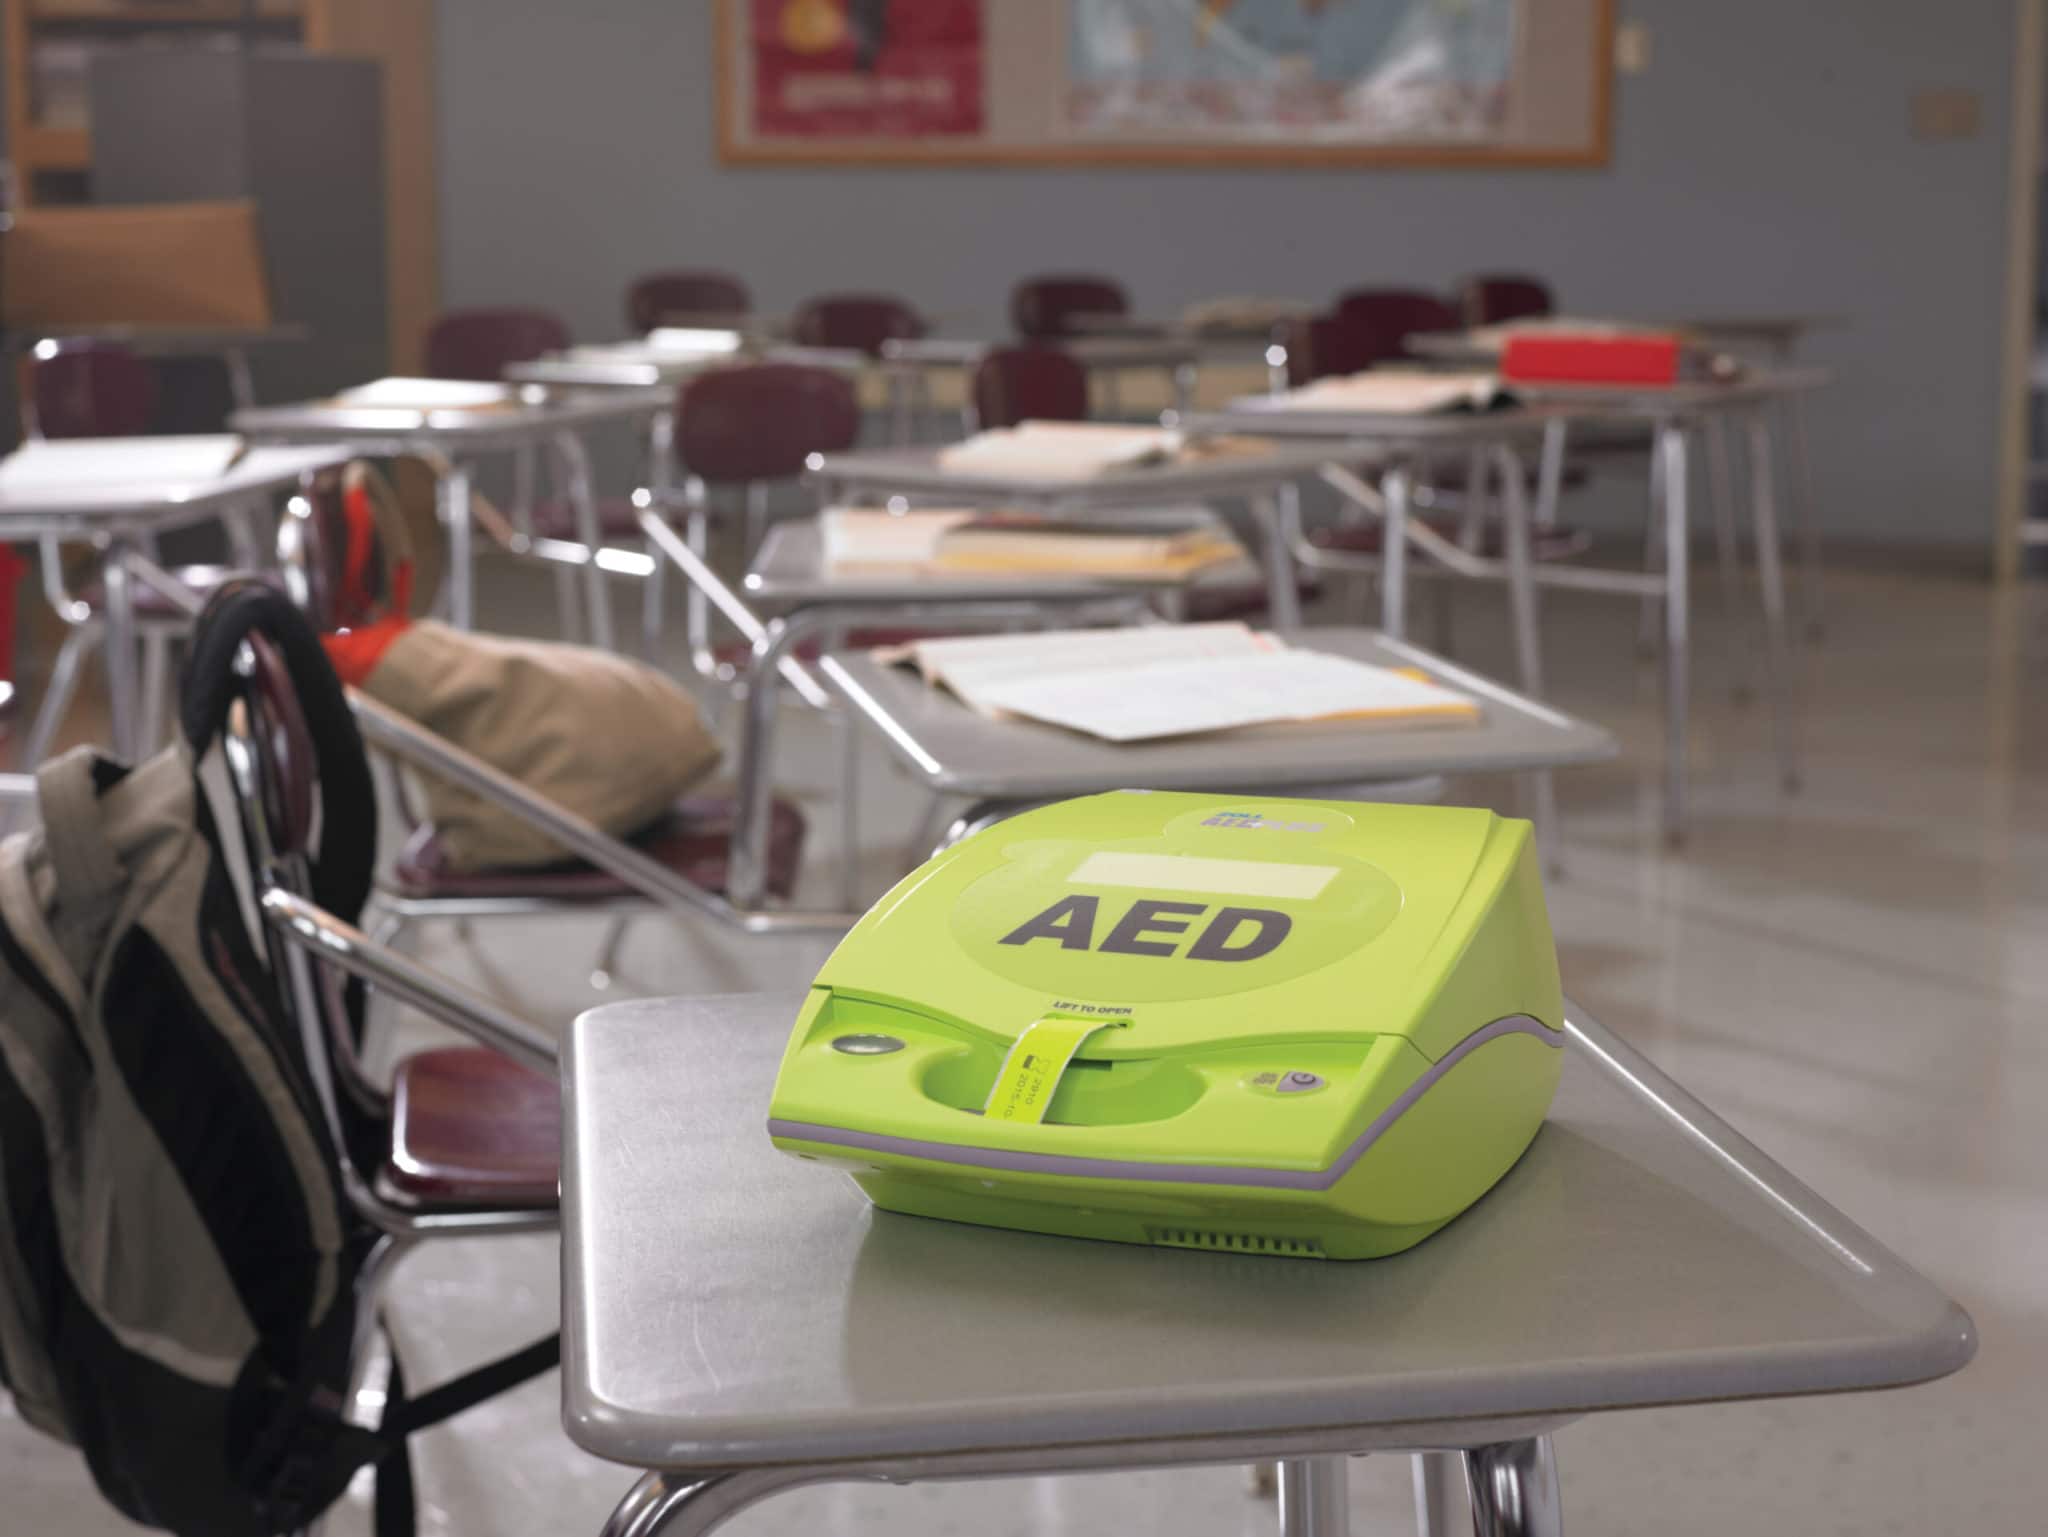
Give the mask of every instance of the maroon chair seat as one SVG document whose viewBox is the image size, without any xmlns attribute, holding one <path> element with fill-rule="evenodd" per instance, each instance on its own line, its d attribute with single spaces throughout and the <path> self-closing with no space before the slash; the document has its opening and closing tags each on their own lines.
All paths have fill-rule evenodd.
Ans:
<svg viewBox="0 0 2048 1537">
<path fill-rule="evenodd" d="M 1376 521 L 1323 528 L 1310 533 L 1311 542 L 1321 548 L 1356 554 L 1378 554 L 1384 546 L 1383 525 Z M 1532 530 L 1531 557 L 1538 562 L 1560 561 L 1583 555 L 1591 546 L 1591 534 L 1583 528 L 1563 525 Z M 1505 551 L 1504 528 L 1491 520 L 1482 527 L 1479 554 L 1489 558 L 1500 559 Z M 1459 537 L 1459 528 L 1455 519 L 1435 517 L 1420 520 L 1440 537 L 1455 544 Z"/>
<path fill-rule="evenodd" d="M 157 377 L 151 365 L 124 346 L 106 341 L 54 342 L 49 350 L 34 355 L 29 365 L 28 397 L 36 431 L 46 438 L 115 437 L 138 435 L 149 431 L 158 400 Z"/>
<path fill-rule="evenodd" d="M 581 538 L 574 505 L 566 500 L 551 499 L 536 504 L 532 510 L 532 529 L 535 536 L 577 543 Z M 607 541 L 638 540 L 642 535 L 635 506 L 626 498 L 599 498 L 596 507 L 596 519 L 600 538 Z"/>
<path fill-rule="evenodd" d="M 557 1204 L 561 1131 L 559 1084 L 492 1050 L 469 1047 L 428 1050 L 403 1060 L 394 1072 L 391 1107 L 391 1153 L 378 1182 L 392 1197 L 415 1209 L 458 1208 L 546 1209 Z"/>
<path fill-rule="evenodd" d="M 810 454 L 844 452 L 857 441 L 862 420 L 855 385 L 841 372 L 802 365 L 770 362 L 717 369 L 684 383 L 678 390 L 675 451 L 679 466 L 707 482 L 720 485 L 792 479 L 804 473 Z"/>
<path fill-rule="evenodd" d="M 791 321 L 791 339 L 801 346 L 855 350 L 878 357 L 886 341 L 920 337 L 928 330 L 924 321 L 905 301 L 887 294 L 842 293 L 816 296 L 799 307 Z"/>
<path fill-rule="evenodd" d="M 445 847 L 430 823 L 415 828 L 393 865 L 393 882 L 398 895 L 408 900 L 467 899 L 539 899 L 562 902 L 599 902 L 638 897 L 638 892 L 611 874 L 579 859 L 545 867 L 467 872 L 453 869 Z M 687 881 L 712 894 L 725 892 L 736 803 L 728 796 L 692 796 L 679 801 L 673 811 L 651 827 L 625 840 Z M 794 889 L 806 830 L 803 814 L 795 804 L 777 797 L 772 803 L 768 849 L 768 892 L 786 900 Z"/>
<path fill-rule="evenodd" d="M 1022 280 L 1013 287 L 1010 303 L 1011 319 L 1018 335 L 1030 341 L 1071 336 L 1082 329 L 1072 323 L 1077 316 L 1125 316 L 1131 311 L 1125 288 L 1111 278 L 1090 274 L 1045 274 Z"/>
<path fill-rule="evenodd" d="M 752 310 L 751 296 L 744 282 L 734 275 L 714 270 L 684 270 L 649 273 L 633 281 L 626 294 L 627 323 L 638 334 L 678 320 L 696 322 L 716 318 L 739 319 Z"/>
<path fill-rule="evenodd" d="M 1476 274 L 1464 280 L 1457 289 L 1456 302 L 1464 324 L 1471 327 L 1499 324 L 1519 319 L 1549 315 L 1555 312 L 1555 301 L 1550 288 L 1541 280 L 1525 274 Z"/>
<path fill-rule="evenodd" d="M 506 367 L 568 348 L 572 337 L 566 324 L 550 312 L 533 308 L 501 307 L 450 311 L 435 319 L 425 341 L 425 372 L 433 378 L 499 382 Z"/>
<path fill-rule="evenodd" d="M 1410 357 L 1408 338 L 1419 333 L 1458 330 L 1462 323 L 1458 312 L 1440 296 L 1423 290 L 1392 288 L 1353 289 L 1340 296 L 1334 312 L 1340 327 L 1357 333 L 1358 342 L 1376 363 Z"/>
<path fill-rule="evenodd" d="M 139 620 L 189 622 L 191 616 L 187 609 L 166 597 L 155 588 L 138 579 L 130 579 L 134 613 Z M 230 577 L 240 574 L 228 567 L 211 565 L 173 567 L 169 575 L 203 599 L 210 598 Z M 103 578 L 94 577 L 77 596 L 96 612 L 104 612 L 105 590 Z"/>
<path fill-rule="evenodd" d="M 1051 346 L 1033 344 L 993 349 L 983 357 L 973 377 L 973 398 L 977 425 L 983 429 L 1010 427 L 1023 420 L 1078 421 L 1087 419 L 1090 405 L 1088 376 L 1081 364 L 1069 354 Z"/>
</svg>

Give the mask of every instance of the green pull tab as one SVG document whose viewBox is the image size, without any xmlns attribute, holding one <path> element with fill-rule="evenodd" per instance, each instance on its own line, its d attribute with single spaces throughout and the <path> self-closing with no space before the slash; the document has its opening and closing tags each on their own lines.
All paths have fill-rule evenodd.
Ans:
<svg viewBox="0 0 2048 1537">
<path fill-rule="evenodd" d="M 1003 1063 L 983 1108 L 987 1119 L 1034 1124 L 1042 1123 L 1066 1068 L 1087 1038 L 1100 1029 L 1120 1027 L 1127 1021 L 1046 1017 L 1036 1020 L 1017 1037 Z"/>
</svg>

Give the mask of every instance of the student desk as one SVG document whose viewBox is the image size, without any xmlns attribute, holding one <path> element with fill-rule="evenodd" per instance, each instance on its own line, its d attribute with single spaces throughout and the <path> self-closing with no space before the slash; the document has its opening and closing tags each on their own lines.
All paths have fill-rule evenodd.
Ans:
<svg viewBox="0 0 2048 1537">
<path fill-rule="evenodd" d="M 449 461 L 437 488 L 440 519 L 449 534 L 448 616 L 456 628 L 471 629 L 474 619 L 472 482 L 475 455 L 512 452 L 551 443 L 571 466 L 570 491 L 583 543 L 594 550 L 600 543 L 595 496 L 581 432 L 605 422 L 643 422 L 673 404 L 673 392 L 666 388 L 559 391 L 520 386 L 502 406 L 431 410 L 354 406 L 325 399 L 239 411 L 230 419 L 233 429 L 257 441 L 339 444 L 356 453 L 379 455 L 433 453 Z M 584 567 L 594 643 L 610 649 L 612 629 L 603 571 L 593 560 Z"/>
<path fill-rule="evenodd" d="M 1125 469 L 1083 479 L 1050 479 L 946 465 L 938 448 L 905 448 L 824 456 L 810 474 L 824 503 L 848 502 L 884 504 L 898 495 L 930 503 L 1016 507 L 1074 516 L 1147 507 L 1242 498 L 1249 503 L 1259 527 L 1274 623 L 1289 627 L 1299 623 L 1300 599 L 1280 507 L 1280 492 L 1295 481 L 1318 474 L 1330 455 L 1327 448 L 1269 443 L 1254 449 Z"/>
<path fill-rule="evenodd" d="M 1343 1537 L 1347 1454 L 1425 1451 L 1417 1501 L 1434 1537 L 1448 1531 L 1447 1463 L 1461 1458 L 1482 1537 L 1555 1537 L 1563 1530 L 1550 1432 L 1604 1410 L 1896 1387 L 1953 1373 L 1972 1357 L 1975 1329 L 1962 1309 L 1678 1087 L 1621 1039 L 1569 1005 L 1564 1076 L 1548 1122 L 1517 1166 L 1475 1207 L 1412 1251 L 1382 1260 L 1327 1263 L 1137 1247 L 952 1224 L 873 1211 L 844 1177 L 773 1150 L 764 1127 L 771 1084 L 801 993 L 618 1003 L 575 1020 L 563 1058 L 562 1409 L 568 1435 L 588 1452 L 645 1471 L 604 1529 L 608 1537 L 705 1534 L 751 1504 L 807 1483 L 981 1478 L 1280 1459 L 1281 1522 L 1289 1537 Z"/>
<path fill-rule="evenodd" d="M 290 449 L 251 449 L 219 476 L 186 484 L 153 480 L 33 490 L 0 490 L 0 540 L 16 542 L 46 539 L 88 541 L 100 551 L 104 592 L 100 619 L 108 687 L 110 745 L 117 756 L 132 759 L 140 748 L 135 646 L 137 636 L 131 560 L 152 536 L 209 520 L 239 505 L 299 484 L 308 475 L 346 461 L 346 453 L 332 448 Z M 75 668 L 82 657 L 73 648 L 60 657 L 60 672 Z M 47 735 L 40 720 L 31 735 L 31 746 L 44 742 Z M 59 676 L 48 683 L 53 697 L 63 688 Z M 62 580 L 47 578 L 56 598 Z"/>
<path fill-rule="evenodd" d="M 94 342 L 117 344 L 144 358 L 218 358 L 226 368 L 232 403 L 238 410 L 256 405 L 249 360 L 251 350 L 305 342 L 313 333 L 302 323 L 283 323 L 255 329 L 235 327 L 164 327 L 121 324 L 57 327 L 46 331 L 30 326 L 13 328 L 6 345 L 10 352 L 35 354 L 45 343 Z"/>
</svg>

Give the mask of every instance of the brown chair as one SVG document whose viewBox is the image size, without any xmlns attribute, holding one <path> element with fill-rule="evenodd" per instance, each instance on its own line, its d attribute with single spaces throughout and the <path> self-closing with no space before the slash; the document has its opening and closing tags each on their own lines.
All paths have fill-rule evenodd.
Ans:
<svg viewBox="0 0 2048 1537">
<path fill-rule="evenodd" d="M 1012 290 L 1009 312 L 1017 335 L 1028 340 L 1045 340 L 1080 334 L 1082 329 L 1072 324 L 1077 317 L 1088 315 L 1110 317 L 1128 316 L 1131 306 L 1126 290 L 1112 278 L 1086 274 L 1044 274 L 1021 280 Z"/>
<path fill-rule="evenodd" d="M 748 315 L 752 308 L 751 294 L 742 280 L 730 274 L 709 269 L 654 272 L 636 279 L 628 288 L 625 307 L 628 326 L 636 334 L 643 334 L 665 324 L 702 324 L 708 321 L 735 321 Z"/>
<path fill-rule="evenodd" d="M 456 310 L 442 314 L 430 325 L 425 344 L 425 369 L 433 378 L 495 382 L 502 378 L 506 367 L 567 348 L 572 340 L 566 323 L 548 311 L 533 308 L 499 307 Z"/>
<path fill-rule="evenodd" d="M 1457 287 L 1456 306 L 1466 327 L 1488 326 L 1526 318 L 1546 316 L 1555 313 L 1554 295 L 1548 285 L 1533 276 L 1513 274 L 1479 274 L 1467 278 Z"/>
<path fill-rule="evenodd" d="M 901 299 L 886 294 L 838 293 L 814 297 L 800 306 L 791 320 L 791 339 L 801 346 L 852 350 L 879 357 L 886 341 L 922 337 L 928 328 L 921 316 Z"/>
<path fill-rule="evenodd" d="M 1087 372 L 1071 355 L 1052 346 L 1031 344 L 994 349 L 985 355 L 975 372 L 972 390 L 977 429 L 1008 427 L 1024 420 L 1084 421 L 1091 412 Z"/>
</svg>

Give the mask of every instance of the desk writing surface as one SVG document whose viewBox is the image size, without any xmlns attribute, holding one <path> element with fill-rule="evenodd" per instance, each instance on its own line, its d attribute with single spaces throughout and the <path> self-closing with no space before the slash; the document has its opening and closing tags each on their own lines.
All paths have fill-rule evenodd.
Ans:
<svg viewBox="0 0 2048 1537">
<path fill-rule="evenodd" d="M 232 429 L 252 438 L 273 441 L 324 442 L 404 442 L 484 445 L 525 441 L 554 432 L 577 429 L 601 422 L 646 416 L 673 405 L 673 391 L 665 387 L 557 390 L 527 385 L 503 405 L 474 409 L 433 409 L 347 405 L 327 399 L 239 409 L 228 420 Z"/>
<path fill-rule="evenodd" d="M 1076 510 L 1262 494 L 1295 479 L 1312 476 L 1328 458 L 1327 448 L 1272 443 L 1259 452 L 1231 453 L 1116 470 L 1085 479 L 1046 479 L 945 465 L 934 447 L 881 450 L 825 456 L 808 478 L 857 494 L 955 497 L 978 503 L 999 501 Z"/>
<path fill-rule="evenodd" d="M 564 1057 L 563 1412 L 570 1437 L 597 1456 L 673 1471 L 1345 1428 L 1385 1427 L 1898 1385 L 1954 1371 L 1974 1350 L 1973 1326 L 1960 1308 L 1598 1026 L 1572 1010 L 1563 1080 L 1547 1126 L 1499 1185 L 1447 1228 L 1404 1255 L 1364 1262 L 1316 1262 L 1149 1248 L 981 1228 L 873 1211 L 845 1175 L 774 1151 L 764 1124 L 771 1085 L 801 994 L 622 1002 L 577 1019 Z"/>
<path fill-rule="evenodd" d="M 10 492 L 0 489 L 0 522 L 8 538 L 32 537 L 43 532 L 67 534 L 104 524 L 131 524 L 138 528 L 161 528 L 208 515 L 228 501 L 296 483 L 302 475 L 347 462 L 347 452 L 333 447 L 258 447 L 246 450 L 240 460 L 219 475 L 184 484 L 158 480 L 79 485 Z"/>
<path fill-rule="evenodd" d="M 1236 557 L 1168 579 L 1150 579 L 1101 573 L 945 570 L 892 567 L 828 568 L 824 560 L 823 533 L 818 518 L 784 520 L 771 526 L 742 582 L 747 596 L 770 605 L 826 602 L 925 603 L 950 599 L 1079 599 L 1095 595 L 1161 592 L 1252 583 L 1262 580 L 1256 564 L 1247 556 Z"/>
<path fill-rule="evenodd" d="M 1284 793 L 1290 788 L 1385 782 L 1437 774 L 1522 771 L 1603 761 L 1619 751 L 1612 736 L 1423 651 L 1361 628 L 1317 627 L 1288 634 L 1290 644 L 1383 666 L 1412 666 L 1480 701 L 1484 719 L 1477 725 L 1390 727 L 1333 721 L 1297 723 L 1139 743 L 1116 744 L 1034 721 L 985 719 L 908 667 L 884 665 L 868 653 L 834 653 L 820 664 L 826 676 L 907 767 L 933 790 L 981 798 L 1018 799 L 1087 794 L 1127 787 Z"/>
</svg>

